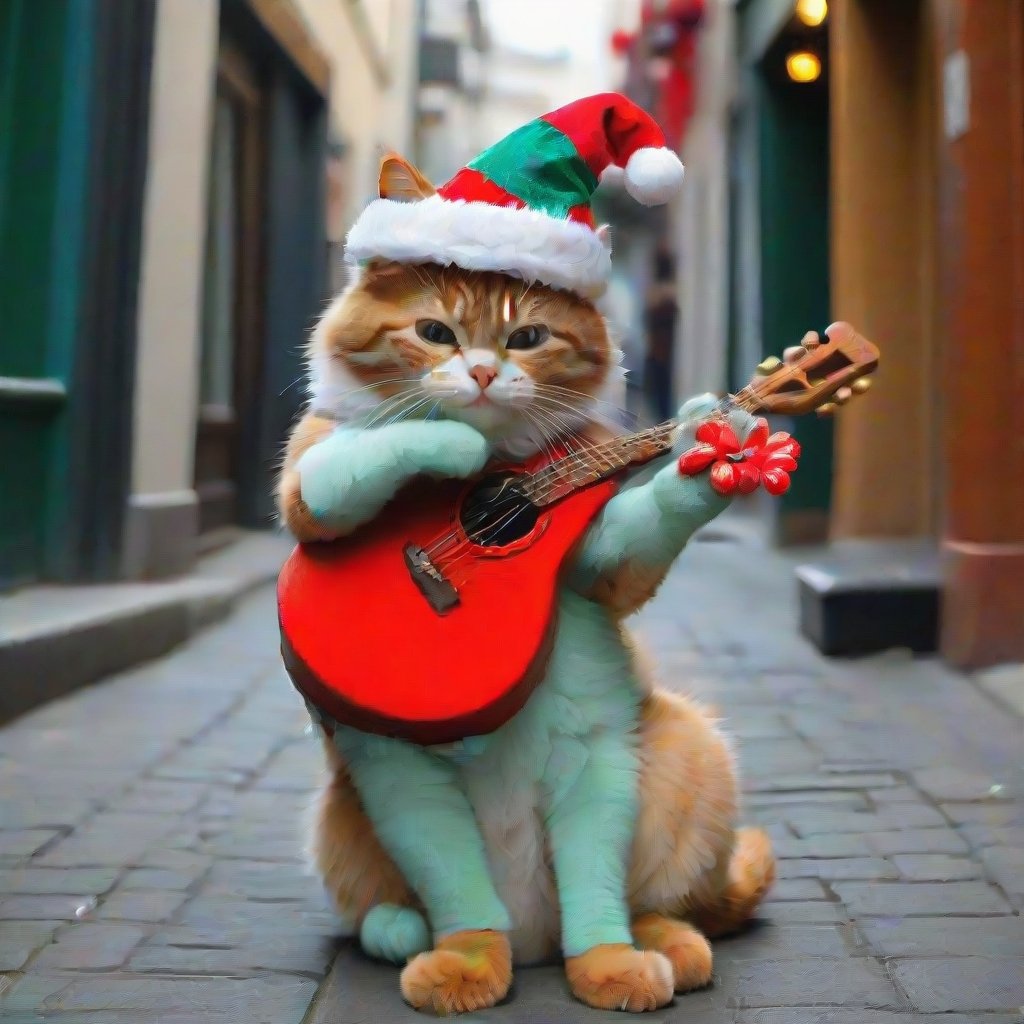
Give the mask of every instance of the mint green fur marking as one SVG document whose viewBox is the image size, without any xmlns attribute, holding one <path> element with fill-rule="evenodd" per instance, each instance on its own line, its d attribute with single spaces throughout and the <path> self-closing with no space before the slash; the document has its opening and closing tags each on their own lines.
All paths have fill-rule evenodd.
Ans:
<svg viewBox="0 0 1024 1024">
<path fill-rule="evenodd" d="M 343 726 L 335 732 L 335 741 L 347 762 L 354 781 L 376 833 L 426 907 L 435 936 L 440 937 L 467 929 L 508 930 L 511 922 L 491 880 L 482 839 L 471 806 L 458 779 L 458 769 L 426 748 L 385 737 L 368 734 Z"/>
<path fill-rule="evenodd" d="M 422 915 L 414 909 L 390 904 L 378 904 L 367 913 L 360 928 L 360 942 L 363 949 L 368 955 L 402 965 L 412 957 L 431 948 L 432 944 L 429 928 Z"/>
<path fill-rule="evenodd" d="M 512 919 L 500 895 L 504 891 L 510 907 L 522 879 L 520 853 L 502 857 L 504 838 L 488 849 L 478 823 L 504 811 L 540 816 L 554 864 L 565 955 L 578 955 L 598 944 L 631 942 L 626 891 L 629 855 L 637 814 L 639 764 L 636 746 L 642 691 L 618 622 L 606 608 L 585 596 L 603 575 L 617 573 L 628 561 L 666 572 L 693 532 L 720 512 L 727 503 L 710 489 L 706 477 L 682 478 L 673 461 L 645 482 L 620 493 L 605 506 L 581 545 L 560 592 L 558 625 L 545 677 L 520 712 L 492 734 L 446 748 L 425 748 L 340 727 L 334 734 L 377 835 L 423 903 L 435 937 L 466 929 L 519 930 L 530 922 Z M 314 514 L 351 529 L 369 520 L 415 470 L 461 476 L 477 472 L 484 448 L 469 439 L 476 431 L 451 422 L 417 423 L 375 429 L 371 445 L 365 432 L 340 430 L 305 454 L 300 463 L 302 496 Z M 408 919 L 396 926 L 393 907 L 364 921 L 361 937 L 366 952 L 392 960 L 406 945 L 406 929 L 420 937 Z M 710 414 L 718 400 L 704 395 L 684 405 L 680 418 L 694 421 L 681 431 L 676 452 L 691 445 L 696 421 Z M 733 427 L 744 436 L 751 417 L 735 414 Z M 514 631 L 514 600 L 507 620 L 495 628 Z M 462 428 L 446 438 L 439 428 Z"/>
<path fill-rule="evenodd" d="M 442 478 L 468 477 L 482 469 L 488 458 L 488 444 L 481 434 L 467 425 L 449 421 L 405 421 L 375 428 L 341 427 L 305 452 L 297 463 L 302 497 L 313 516 L 331 528 L 347 533 L 371 520 L 402 486 L 420 473 Z"/>
</svg>

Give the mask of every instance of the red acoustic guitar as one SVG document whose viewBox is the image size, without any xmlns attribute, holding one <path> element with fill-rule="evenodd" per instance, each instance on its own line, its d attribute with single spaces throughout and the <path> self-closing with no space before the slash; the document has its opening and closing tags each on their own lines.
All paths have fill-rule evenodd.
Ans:
<svg viewBox="0 0 1024 1024">
<path fill-rule="evenodd" d="M 338 722 L 423 744 L 439 744 L 492 731 L 519 711 L 542 675 L 554 629 L 559 573 L 567 557 L 617 487 L 615 477 L 628 467 L 645 463 L 671 449 L 675 421 L 614 439 L 553 461 L 490 470 L 473 482 L 419 480 L 402 490 L 375 520 L 340 541 L 297 546 L 281 572 L 278 593 L 283 659 L 296 688 L 315 706 Z M 840 388 L 856 383 L 861 391 L 878 362 L 878 350 L 845 323 L 837 323 L 794 364 L 768 360 L 750 384 L 722 402 L 754 412 L 801 414 L 824 406 Z M 516 643 L 503 643 L 505 609 L 514 607 Z"/>
</svg>

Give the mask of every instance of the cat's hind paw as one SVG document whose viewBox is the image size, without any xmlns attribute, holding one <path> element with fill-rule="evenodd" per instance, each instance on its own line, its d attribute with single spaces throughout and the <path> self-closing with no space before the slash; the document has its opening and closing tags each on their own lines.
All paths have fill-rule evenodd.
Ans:
<svg viewBox="0 0 1024 1024">
<path fill-rule="evenodd" d="M 416 1009 L 432 1012 L 439 1016 L 484 1009 L 495 1005 L 506 996 L 511 983 L 512 965 L 510 944 L 504 933 L 493 931 L 462 931 L 441 939 L 433 950 L 420 954 L 408 963 L 401 975 L 401 992 L 406 1001 Z"/>
<path fill-rule="evenodd" d="M 360 930 L 360 943 L 367 955 L 402 965 L 411 957 L 430 949 L 430 933 L 426 922 L 419 912 L 411 908 L 388 904 L 379 904 L 371 909 L 363 920 Z"/>
<path fill-rule="evenodd" d="M 600 1009 L 639 1012 L 652 1011 L 671 1002 L 674 990 L 673 968 L 669 960 L 659 952 L 648 950 L 638 950 L 626 944 L 607 944 L 596 946 L 579 956 L 566 959 L 566 975 L 574 996 L 588 1005 Z"/>
<path fill-rule="evenodd" d="M 635 940 L 641 948 L 660 952 L 669 960 L 673 971 L 675 992 L 685 992 L 708 985 L 712 978 L 713 956 L 709 942 L 697 929 L 687 923 L 652 913 L 644 915 L 633 922 L 632 931 Z"/>
</svg>

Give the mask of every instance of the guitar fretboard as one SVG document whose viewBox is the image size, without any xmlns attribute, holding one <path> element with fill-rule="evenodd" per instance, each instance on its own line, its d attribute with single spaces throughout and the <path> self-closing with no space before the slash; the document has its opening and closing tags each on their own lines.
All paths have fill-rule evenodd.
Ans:
<svg viewBox="0 0 1024 1024">
<path fill-rule="evenodd" d="M 669 451 L 672 445 L 672 434 L 679 425 L 677 420 L 670 420 L 646 430 L 589 446 L 583 445 L 544 468 L 526 477 L 521 486 L 530 501 L 539 508 L 549 505 L 584 487 L 604 479 L 628 467 L 641 465 Z M 748 385 L 734 395 L 725 397 L 720 404 L 721 411 L 726 412 L 729 408 L 758 409 L 759 399 L 755 386 Z"/>
</svg>

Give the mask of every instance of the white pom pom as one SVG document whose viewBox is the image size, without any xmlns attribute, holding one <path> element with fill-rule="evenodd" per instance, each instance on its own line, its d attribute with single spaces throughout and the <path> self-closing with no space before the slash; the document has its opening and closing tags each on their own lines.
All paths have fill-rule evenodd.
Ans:
<svg viewBox="0 0 1024 1024">
<path fill-rule="evenodd" d="M 684 167 L 676 154 L 667 148 L 644 147 L 635 151 L 626 163 L 625 172 L 625 189 L 632 197 L 644 205 L 653 206 L 667 202 L 680 190 L 684 176 Z"/>
</svg>

